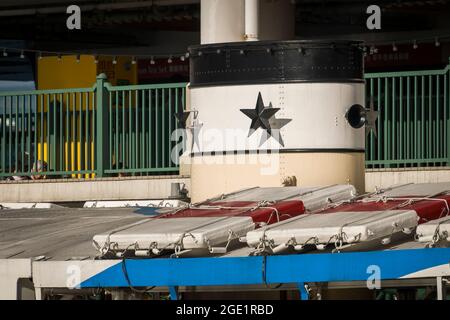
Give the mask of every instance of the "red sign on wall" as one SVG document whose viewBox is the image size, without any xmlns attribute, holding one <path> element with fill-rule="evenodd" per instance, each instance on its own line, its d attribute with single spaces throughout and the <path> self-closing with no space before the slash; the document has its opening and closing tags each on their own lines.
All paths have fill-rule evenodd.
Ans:
<svg viewBox="0 0 450 320">
<path fill-rule="evenodd" d="M 419 44 L 415 50 L 412 44 L 407 44 L 397 45 L 397 51 L 393 51 L 393 45 L 377 47 L 378 52 L 374 54 L 367 53 L 365 60 L 365 67 L 366 71 L 387 71 L 399 69 L 412 69 L 410 70 L 418 69 L 438 67 L 445 62 L 442 61 L 441 48 L 429 43 L 430 44 Z"/>
<path fill-rule="evenodd" d="M 152 59 L 140 59 L 138 62 L 138 79 L 139 83 L 151 82 L 178 81 L 188 81 L 189 77 L 189 60 L 182 61 L 178 58 L 172 58 L 172 62 L 169 63 L 168 59 L 154 59 L 154 64 L 151 63 Z"/>
</svg>

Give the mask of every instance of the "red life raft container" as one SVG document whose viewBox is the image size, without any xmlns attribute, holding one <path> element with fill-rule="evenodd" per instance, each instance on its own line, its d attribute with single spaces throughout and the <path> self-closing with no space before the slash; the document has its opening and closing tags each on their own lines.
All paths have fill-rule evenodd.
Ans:
<svg viewBox="0 0 450 320">
<path fill-rule="evenodd" d="M 360 211 L 374 211 L 397 210 L 413 210 L 417 213 L 418 219 L 418 223 L 420 224 L 446 216 L 449 212 L 450 198 L 450 183 L 434 184 L 427 184 L 410 184 L 403 186 L 395 186 L 390 190 L 375 194 L 357 201 L 346 203 L 322 210 L 321 213 Z M 431 187 L 427 193 L 427 186 Z M 442 188 L 435 188 L 439 186 Z"/>
<path fill-rule="evenodd" d="M 272 224 L 304 213 L 305 209 L 303 202 L 299 200 L 287 200 L 273 203 L 264 202 L 246 201 L 213 202 L 197 207 L 186 208 L 186 209 L 172 213 L 164 214 L 156 218 L 164 219 L 165 218 L 179 219 L 177 218 L 198 217 L 249 217 L 258 225 Z"/>
</svg>

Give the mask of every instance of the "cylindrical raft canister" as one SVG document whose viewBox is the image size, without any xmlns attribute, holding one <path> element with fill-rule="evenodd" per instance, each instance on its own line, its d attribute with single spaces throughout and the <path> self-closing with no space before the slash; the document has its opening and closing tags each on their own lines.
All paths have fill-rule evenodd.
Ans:
<svg viewBox="0 0 450 320">
<path fill-rule="evenodd" d="M 365 128 L 349 122 L 346 115 L 351 106 L 365 106 L 363 69 L 363 54 L 361 43 L 352 41 L 259 41 L 193 46 L 189 48 L 190 64 L 190 106 L 191 110 L 189 131 L 192 143 L 189 144 L 191 161 L 191 194 L 194 202 L 212 196 L 251 186 L 280 186 L 286 181 L 295 181 L 298 186 L 321 185 L 339 183 L 350 183 L 355 185 L 359 191 L 364 191 L 364 164 Z"/>
</svg>

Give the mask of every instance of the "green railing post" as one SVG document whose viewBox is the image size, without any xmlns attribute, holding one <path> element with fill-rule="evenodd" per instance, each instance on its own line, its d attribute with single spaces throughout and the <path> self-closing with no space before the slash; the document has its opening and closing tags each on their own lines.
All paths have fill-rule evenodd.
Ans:
<svg viewBox="0 0 450 320">
<path fill-rule="evenodd" d="M 444 133 L 446 141 L 446 148 L 445 150 L 447 154 L 443 155 L 448 158 L 447 159 L 447 166 L 449 166 L 450 168 L 450 56 L 448 59 L 448 64 L 446 69 L 445 74 L 447 81 L 445 84 L 444 91 L 444 127 L 446 131 Z"/>
<path fill-rule="evenodd" d="M 96 87 L 96 138 L 95 142 L 96 168 L 96 177 L 103 177 L 105 169 L 109 161 L 108 157 L 110 156 L 109 149 L 108 137 L 109 133 L 108 124 L 108 111 L 107 100 L 108 102 L 107 92 L 105 87 L 106 79 L 108 78 L 103 73 L 97 76 Z"/>
<path fill-rule="evenodd" d="M 444 99 L 445 103 L 444 108 L 444 121 L 446 121 L 447 122 L 445 126 L 446 132 L 445 131 L 446 144 L 446 148 L 447 166 L 450 166 L 450 56 L 449 59 L 448 65 L 446 69 L 446 73 L 447 77 L 448 80 L 444 89 Z"/>
</svg>

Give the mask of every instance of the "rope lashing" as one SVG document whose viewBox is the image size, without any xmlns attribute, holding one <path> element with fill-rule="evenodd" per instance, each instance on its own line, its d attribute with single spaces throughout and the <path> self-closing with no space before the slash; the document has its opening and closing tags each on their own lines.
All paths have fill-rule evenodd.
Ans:
<svg viewBox="0 0 450 320">
<path fill-rule="evenodd" d="M 101 247 L 95 240 L 93 240 L 93 244 L 96 249 L 101 252 L 101 257 L 109 253 L 109 251 L 118 249 L 118 244 L 115 242 L 111 242 L 111 235 L 112 235 L 118 232 L 123 231 L 135 226 L 152 221 L 151 217 L 137 222 L 118 228 L 117 228 L 109 232 L 106 237 L 105 241 Z M 111 244 L 115 244 L 113 248 L 111 248 Z"/>
<path fill-rule="evenodd" d="M 443 202 L 444 204 L 444 206 L 447 212 L 446 216 L 449 215 L 450 211 L 450 208 L 448 203 L 446 199 L 431 198 L 425 197 L 426 198 L 422 197 L 417 198 L 414 197 L 410 198 L 387 198 L 387 201 L 398 200 L 402 200 L 406 201 L 402 204 L 399 204 L 399 207 L 403 207 L 412 204 L 413 202 L 422 201 L 432 201 Z"/>
</svg>

